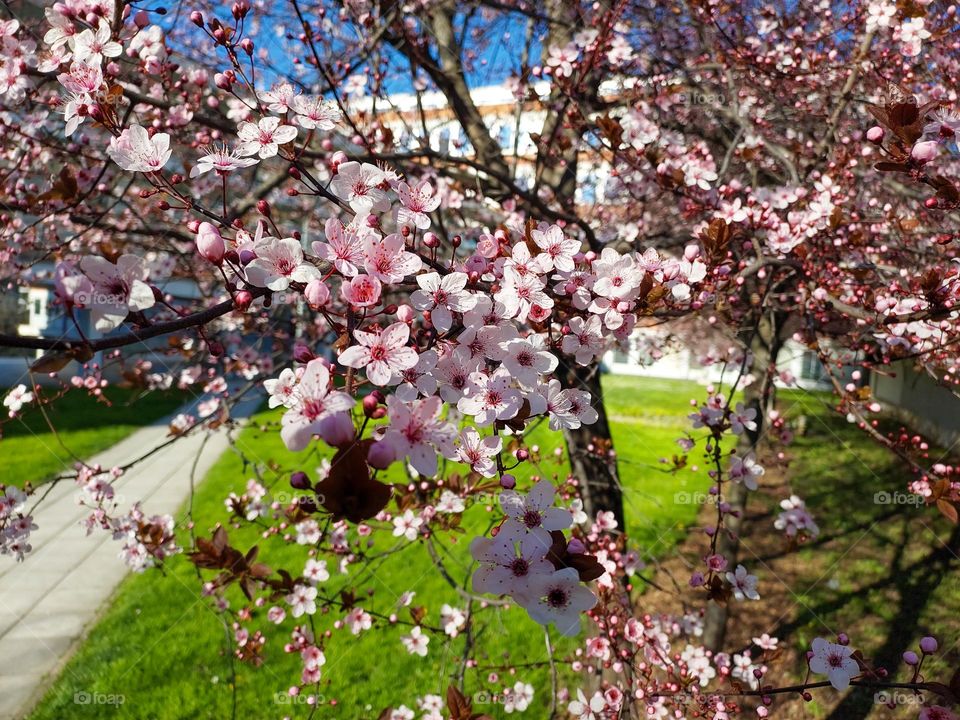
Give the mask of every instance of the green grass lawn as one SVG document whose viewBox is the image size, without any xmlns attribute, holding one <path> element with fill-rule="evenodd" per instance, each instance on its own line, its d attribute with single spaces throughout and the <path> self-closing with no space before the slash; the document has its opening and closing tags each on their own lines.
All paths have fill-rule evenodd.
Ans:
<svg viewBox="0 0 960 720">
<path fill-rule="evenodd" d="M 73 469 L 77 459 L 86 459 L 118 442 L 139 427 L 149 424 L 176 410 L 188 397 L 180 391 L 150 392 L 108 386 L 103 393 L 112 405 L 98 401 L 82 390 L 73 390 L 44 408 L 46 418 L 34 402 L 25 406 L 20 416 L 4 421 L 0 429 L 0 458 L 4 466 L 3 483 L 22 487 L 28 482 L 36 486 L 48 478 Z"/>
<path fill-rule="evenodd" d="M 264 628 L 268 635 L 262 668 L 232 662 L 225 650 L 223 619 L 200 594 L 196 570 L 182 555 L 171 560 L 165 574 L 154 572 L 129 578 L 119 590 L 114 601 L 32 717 L 36 720 L 104 717 L 105 709 L 72 703 L 76 691 L 125 695 L 123 706 L 108 708 L 111 718 L 162 719 L 231 717 L 232 684 L 236 684 L 240 718 L 307 717 L 309 708 L 275 700 L 299 676 L 300 658 L 283 653 L 292 622 L 286 621 L 283 632 L 266 623 L 261 609 L 251 628 Z M 697 505 L 674 503 L 674 494 L 683 489 L 703 491 L 707 483 L 701 473 L 666 474 L 659 459 L 672 456 L 684 427 L 690 397 L 702 397 L 704 389 L 691 383 L 607 376 L 603 382 L 627 497 L 628 528 L 640 552 L 660 555 L 682 535 L 681 528 L 695 521 Z M 377 718 L 384 706 L 404 704 L 415 709 L 415 699 L 428 693 L 443 694 L 465 649 L 465 637 L 446 641 L 433 635 L 426 661 L 407 654 L 399 639 L 409 628 L 379 623 L 358 637 L 337 629 L 328 644 L 320 691 L 326 702 L 315 718 Z M 336 574 L 319 588 L 330 594 L 344 587 L 357 588 L 363 608 L 386 614 L 394 611 L 397 597 L 405 590 L 417 591 L 413 604 L 428 608 L 424 624 L 437 626 L 442 603 L 465 608 L 467 601 L 455 593 L 435 567 L 424 542 L 397 542 L 386 533 L 378 533 L 374 554 L 396 548 L 396 553 L 348 576 Z M 550 692 L 543 630 L 520 609 L 487 608 L 475 616 L 476 643 L 485 650 L 478 667 L 467 672 L 466 690 L 472 694 L 488 686 L 488 674 L 497 671 L 501 679 L 489 686 L 501 690 L 520 679 L 535 686 L 536 696 L 525 717 L 546 718 Z M 290 470 L 314 470 L 320 459 L 309 451 L 296 455 L 287 452 L 275 431 L 259 427 L 278 418 L 277 412 L 263 412 L 239 435 L 239 450 L 260 467 L 265 483 L 287 493 Z M 225 516 L 223 500 L 230 491 L 241 494 L 253 468 L 232 451 L 222 457 L 193 497 L 193 518 L 198 532 L 205 535 Z M 476 505 L 463 514 L 466 533 L 438 532 L 435 546 L 449 574 L 459 581 L 469 573 L 468 538 L 487 529 L 492 516 L 487 506 Z M 231 544 L 243 550 L 260 543 L 260 561 L 298 573 L 306 560 L 306 548 L 261 539 L 256 528 L 230 529 Z M 558 440 L 544 425 L 533 433 L 528 443 L 540 445 L 540 461 L 517 475 L 522 481 L 532 473 L 549 476 L 566 474 L 550 452 Z M 578 642 L 550 635 L 559 656 L 572 651 Z M 313 618 L 317 635 L 331 628 L 335 618 L 318 614 Z M 493 704 L 475 707 L 497 718 L 504 717 L 503 708 Z M 244 606 L 243 596 L 232 587 L 229 596 L 232 608 Z M 404 481 L 396 464 L 386 480 Z M 396 610 L 401 619 L 410 619 L 409 609 Z M 181 529 L 182 543 L 189 545 L 189 536 Z M 518 667 L 515 677 L 504 668 Z"/>
</svg>

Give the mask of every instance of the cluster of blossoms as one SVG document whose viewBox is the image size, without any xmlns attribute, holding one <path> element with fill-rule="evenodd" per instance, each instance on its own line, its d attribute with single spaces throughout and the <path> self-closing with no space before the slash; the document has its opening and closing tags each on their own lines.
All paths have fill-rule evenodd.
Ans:
<svg viewBox="0 0 960 720">
<path fill-rule="evenodd" d="M 473 587 L 477 592 L 509 596 L 526 609 L 532 618 L 543 624 L 553 623 L 562 634 L 571 636 L 579 633 L 581 613 L 595 606 L 597 599 L 591 592 L 580 585 L 580 575 L 574 567 L 557 568 L 548 558 L 556 542 L 554 531 L 559 534 L 563 552 L 582 555 L 586 547 L 577 539 L 564 543 L 562 531 L 571 526 L 573 519 L 569 510 L 553 507 L 555 490 L 549 481 L 541 480 L 526 496 L 508 489 L 500 495 L 500 504 L 507 517 L 494 538 L 475 538 L 471 545 L 471 554 L 481 565 L 473 576 Z"/>
<path fill-rule="evenodd" d="M 29 543 L 31 531 L 37 529 L 37 525 L 33 521 L 32 516 L 24 513 L 27 497 L 23 491 L 13 486 L 2 487 L 3 494 L 0 498 L 0 554 L 9 555 L 19 561 L 23 560 L 25 554 L 30 552 L 32 547 Z"/>
<path fill-rule="evenodd" d="M 3 404 L 11 418 L 20 413 L 24 406 L 28 405 L 34 401 L 35 397 L 34 392 L 28 388 L 23 384 L 19 384 L 10 390 L 4 398 Z"/>
<path fill-rule="evenodd" d="M 820 530 L 807 509 L 804 500 L 794 494 L 790 497 L 781 501 L 780 505 L 782 509 L 775 520 L 774 524 L 775 528 L 783 532 L 789 538 L 802 538 L 815 539 L 819 534 Z"/>
</svg>

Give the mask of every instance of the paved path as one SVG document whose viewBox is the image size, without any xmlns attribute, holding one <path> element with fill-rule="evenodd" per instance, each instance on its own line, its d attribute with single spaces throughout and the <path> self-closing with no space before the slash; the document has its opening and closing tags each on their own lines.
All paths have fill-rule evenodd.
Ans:
<svg viewBox="0 0 960 720">
<path fill-rule="evenodd" d="M 23 563 L 15 563 L 8 557 L 0 557 L 0 720 L 20 720 L 39 699 L 49 680 L 60 670 L 81 637 L 128 571 L 118 556 L 121 545 L 100 529 L 87 537 L 79 522 L 90 512 L 77 504 L 78 489 L 72 482 L 59 483 L 36 512 L 35 521 L 39 528 L 31 536 L 33 551 Z M 174 514 L 188 496 L 192 473 L 198 482 L 229 445 L 225 429 L 210 433 L 195 433 L 161 450 L 122 476 L 114 485 L 122 509 L 141 499 L 146 514 Z M 126 463 L 162 443 L 168 433 L 165 422 L 139 429 L 113 447 L 91 459 L 106 468 Z M 254 397 L 240 402 L 233 412 L 233 417 L 244 417 L 255 410 L 260 400 Z"/>
</svg>

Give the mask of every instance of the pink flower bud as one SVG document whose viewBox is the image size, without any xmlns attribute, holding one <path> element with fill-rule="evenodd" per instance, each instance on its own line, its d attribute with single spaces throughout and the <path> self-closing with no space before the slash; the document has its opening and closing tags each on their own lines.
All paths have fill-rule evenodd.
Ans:
<svg viewBox="0 0 960 720">
<path fill-rule="evenodd" d="M 330 299 L 330 291 L 326 284 L 318 278 L 313 278 L 306 286 L 304 290 L 304 296 L 307 302 L 312 309 L 316 310 L 327 305 Z"/>
<path fill-rule="evenodd" d="M 884 131 L 882 127 L 878 126 L 873 126 L 867 131 L 866 136 L 867 140 L 873 143 L 880 143 L 883 139 L 884 135 Z"/>
<path fill-rule="evenodd" d="M 143 10 L 139 10 L 134 16 L 134 24 L 140 29 L 147 27 L 150 23 L 149 14 Z"/>
<path fill-rule="evenodd" d="M 584 554 L 586 551 L 586 547 L 580 539 L 576 538 L 571 538 L 567 546 L 567 552 L 574 554 Z"/>
<path fill-rule="evenodd" d="M 920 163 L 926 163 L 931 161 L 936 157 L 938 145 L 937 141 L 924 141 L 916 143 L 911 152 L 911 157 L 916 161 Z"/>
<path fill-rule="evenodd" d="M 365 396 L 362 402 L 364 413 L 369 417 L 372 413 L 376 411 L 379 405 L 379 400 L 374 394 Z"/>
<path fill-rule="evenodd" d="M 306 364 L 317 358 L 316 356 L 310 348 L 302 344 L 298 344 L 294 347 L 293 358 L 296 363 Z"/>
<path fill-rule="evenodd" d="M 190 21 L 199 27 L 203 26 L 204 22 L 202 14 L 198 11 L 193 11 L 190 15 Z"/>
<path fill-rule="evenodd" d="M 937 639 L 931 636 L 926 636 L 920 640 L 920 648 L 924 654 L 931 654 L 937 651 L 938 647 L 938 643 Z"/>
<path fill-rule="evenodd" d="M 513 475 L 509 474 L 503 474 L 500 479 L 500 486 L 505 489 L 511 490 L 516 487 L 516 479 Z"/>
<path fill-rule="evenodd" d="M 349 412 L 339 412 L 328 416 L 321 421 L 318 434 L 327 444 L 333 447 L 342 447 L 353 442 L 355 435 L 355 429 L 351 418 Z"/>
<path fill-rule="evenodd" d="M 409 323 L 413 321 L 416 316 L 412 307 L 408 305 L 402 305 L 397 308 L 396 313 L 398 319 L 402 322 Z"/>
<path fill-rule="evenodd" d="M 340 165 L 348 161 L 348 157 L 345 153 L 341 151 L 337 151 L 331 156 L 330 165 L 333 172 L 337 171 Z"/>
<path fill-rule="evenodd" d="M 196 245 L 199 252 L 206 260 L 216 265 L 221 264 L 225 251 L 225 245 L 223 240 L 217 227 L 210 223 L 206 222 L 201 222 L 198 228 L 196 240 Z"/>
<path fill-rule="evenodd" d="M 367 460 L 368 464 L 373 468 L 383 470 L 390 466 L 396 459 L 396 453 L 393 447 L 387 442 L 382 440 L 371 445 L 368 451 Z"/>
<path fill-rule="evenodd" d="M 911 666 L 915 666 L 919 663 L 919 659 L 916 653 L 908 650 L 902 654 L 902 658 L 905 663 Z"/>
</svg>

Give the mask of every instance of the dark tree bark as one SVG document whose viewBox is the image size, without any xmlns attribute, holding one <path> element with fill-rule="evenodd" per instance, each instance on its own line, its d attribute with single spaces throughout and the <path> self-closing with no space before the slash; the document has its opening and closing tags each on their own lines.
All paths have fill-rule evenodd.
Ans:
<svg viewBox="0 0 960 720">
<path fill-rule="evenodd" d="M 584 367 L 574 366 L 560 372 L 559 376 L 563 387 L 590 391 L 592 405 L 598 414 L 597 423 L 565 430 L 564 434 L 572 475 L 578 480 L 585 513 L 592 519 L 601 511 L 613 512 L 621 531 L 625 531 L 625 520 L 622 489 L 618 473 L 616 457 L 613 453 L 613 444 L 600 381 L 600 370 L 598 365 Z"/>
</svg>

